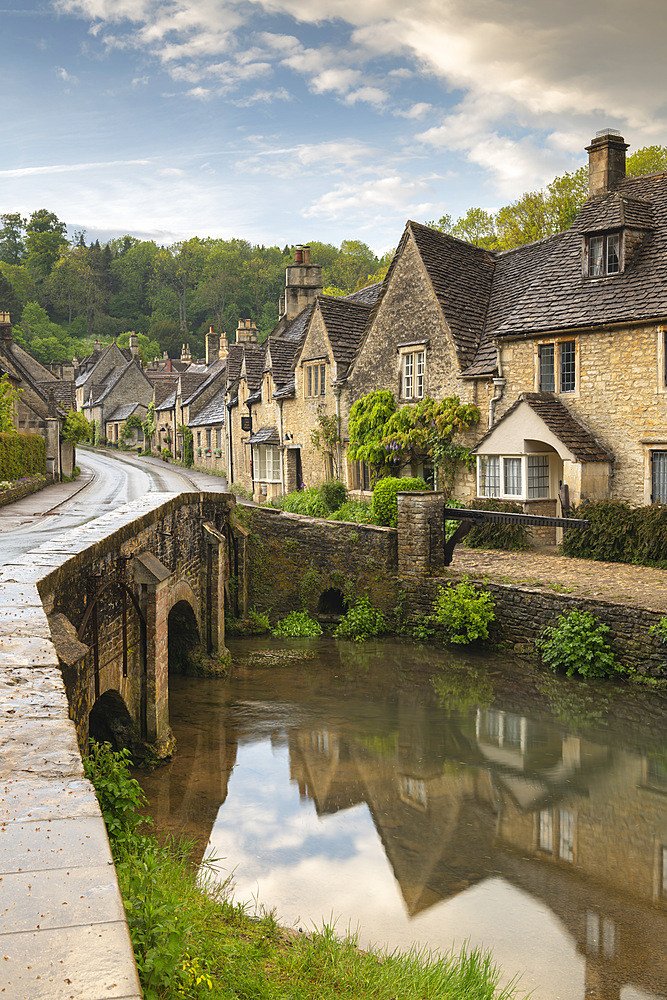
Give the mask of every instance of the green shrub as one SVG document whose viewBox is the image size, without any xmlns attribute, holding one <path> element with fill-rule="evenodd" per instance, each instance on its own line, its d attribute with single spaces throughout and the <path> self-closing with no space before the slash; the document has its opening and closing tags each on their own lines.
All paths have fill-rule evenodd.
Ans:
<svg viewBox="0 0 667 1000">
<path fill-rule="evenodd" d="M 376 523 L 382 526 L 397 527 L 397 493 L 407 491 L 420 491 L 430 489 L 425 481 L 419 478 L 407 477 L 400 478 L 392 477 L 384 477 L 378 481 L 374 487 L 371 506 Z"/>
<path fill-rule="evenodd" d="M 329 479 L 320 485 L 320 493 L 322 501 L 328 512 L 336 512 L 348 499 L 347 489 L 344 483 L 339 480 L 333 479 Z"/>
<path fill-rule="evenodd" d="M 305 516 L 326 518 L 329 511 L 323 500 L 320 488 L 316 487 L 310 487 L 303 490 L 298 490 L 284 496 L 278 501 L 278 505 L 283 510 Z"/>
<path fill-rule="evenodd" d="M 287 638 L 310 637 L 315 637 L 322 634 L 322 629 L 319 623 L 315 620 L 305 611 L 292 611 L 284 618 L 278 621 L 272 630 L 273 635 Z"/>
<path fill-rule="evenodd" d="M 253 491 L 240 484 L 235 483 L 228 486 L 229 492 L 233 493 L 234 495 L 251 501 L 253 497 Z"/>
<path fill-rule="evenodd" d="M 510 550 L 525 550 L 529 548 L 530 542 L 526 526 L 521 524 L 500 524 L 488 523 L 473 527 L 463 541 L 466 546 L 474 548 L 484 548 Z M 520 514 L 524 513 L 522 506 L 515 502 L 490 499 L 472 501 L 468 509 L 478 509 Z"/>
<path fill-rule="evenodd" d="M 112 844 L 134 836 L 144 820 L 139 811 L 146 805 L 146 797 L 138 782 L 129 775 L 129 768 L 131 753 L 125 749 L 115 752 L 110 743 L 99 743 L 91 739 L 89 756 L 83 758 L 84 773 L 94 786 L 110 840 Z"/>
<path fill-rule="evenodd" d="M 350 522 L 371 524 L 375 524 L 372 508 L 370 503 L 356 500 L 347 500 L 340 508 L 329 515 L 329 519 L 333 520 Z"/>
<path fill-rule="evenodd" d="M 268 614 L 259 612 L 254 609 L 250 609 L 246 617 L 237 619 L 232 617 L 226 617 L 225 628 L 226 632 L 231 635 L 248 635 L 265 634 L 270 631 L 270 622 Z"/>
<path fill-rule="evenodd" d="M 351 639 L 357 642 L 362 642 L 387 631 L 387 624 L 383 613 L 372 606 L 368 597 L 364 596 L 358 599 L 345 615 L 334 631 L 334 637 L 344 639 Z"/>
<path fill-rule="evenodd" d="M 627 503 L 617 500 L 603 500 L 583 504 L 572 509 L 570 516 L 589 520 L 591 523 L 589 528 L 571 528 L 564 533 L 561 549 L 563 554 L 574 557 L 610 561 L 631 562 L 637 545 L 636 526 L 633 508 Z"/>
<path fill-rule="evenodd" d="M 445 523 L 445 539 L 449 539 L 454 533 L 461 522 L 454 520 L 447 520 Z M 446 501 L 446 506 L 448 507 L 465 509 L 466 505 L 465 502 L 452 497 L 449 497 Z"/>
<path fill-rule="evenodd" d="M 554 672 L 565 672 L 569 677 L 576 673 L 584 677 L 606 677 L 618 672 L 623 672 L 623 667 L 617 663 L 605 638 L 610 631 L 608 626 L 599 622 L 590 612 L 574 609 L 568 613 L 559 616 L 556 625 L 546 627 L 535 644 L 544 662 L 548 664 Z"/>
<path fill-rule="evenodd" d="M 446 641 L 457 644 L 466 644 L 481 639 L 488 639 L 488 626 L 495 619 L 494 602 L 492 595 L 487 591 L 479 591 L 465 579 L 455 587 L 439 588 L 434 604 L 433 621 L 444 628 Z"/>
<path fill-rule="evenodd" d="M 0 433 L 0 480 L 12 481 L 33 475 L 44 474 L 46 467 L 46 446 L 45 439 L 39 435 L 33 434 Z"/>
<path fill-rule="evenodd" d="M 649 631 L 663 644 L 667 644 L 667 617 L 663 616 L 659 619 L 658 623 L 650 627 Z"/>
</svg>

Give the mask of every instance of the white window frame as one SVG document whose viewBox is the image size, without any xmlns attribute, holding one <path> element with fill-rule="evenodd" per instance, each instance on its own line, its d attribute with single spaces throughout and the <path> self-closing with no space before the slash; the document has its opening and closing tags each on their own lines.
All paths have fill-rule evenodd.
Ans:
<svg viewBox="0 0 667 1000">
<path fill-rule="evenodd" d="M 316 362 L 310 362 L 304 365 L 304 398 L 318 398 L 326 394 L 326 363 L 321 361 Z"/>
<path fill-rule="evenodd" d="M 276 445 L 262 444 L 253 445 L 253 482 L 277 483 L 281 482 L 281 473 L 282 457 L 280 449 Z"/>
<path fill-rule="evenodd" d="M 405 352 L 401 354 L 402 399 L 420 399 L 424 397 L 425 389 L 426 349 Z"/>
<path fill-rule="evenodd" d="M 551 452 L 537 452 L 521 455 L 477 455 L 477 496 L 481 498 L 492 498 L 522 502 L 526 501 L 554 499 Z M 547 490 L 536 495 L 530 495 L 529 472 L 533 469 L 544 470 L 544 458 L 547 458 L 548 481 Z M 509 492 L 508 487 L 512 478 L 512 470 L 517 470 L 517 462 L 520 462 L 520 492 Z M 493 464 L 493 478 L 498 484 L 496 492 L 492 492 L 493 488 L 486 485 L 485 466 L 490 460 Z M 541 459 L 539 465 L 530 460 Z M 531 478 L 544 479 L 540 475 Z"/>
</svg>

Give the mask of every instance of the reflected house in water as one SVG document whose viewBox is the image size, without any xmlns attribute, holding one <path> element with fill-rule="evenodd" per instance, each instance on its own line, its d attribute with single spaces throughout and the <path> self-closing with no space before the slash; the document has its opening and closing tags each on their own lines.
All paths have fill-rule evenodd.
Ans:
<svg viewBox="0 0 667 1000">
<path fill-rule="evenodd" d="M 585 961 L 585 997 L 601 1000 L 621 999 L 623 987 L 632 985 L 659 997 L 667 995 L 667 774 L 664 762 L 592 742 L 513 713 L 493 709 L 477 710 L 472 731 L 456 716 L 420 719 L 413 704 L 402 723 L 399 707 L 395 737 L 357 740 L 323 729 L 291 732 L 289 739 L 291 777 L 321 815 L 366 803 L 411 917 L 489 878 L 499 876 L 547 906 L 575 942 Z"/>
</svg>

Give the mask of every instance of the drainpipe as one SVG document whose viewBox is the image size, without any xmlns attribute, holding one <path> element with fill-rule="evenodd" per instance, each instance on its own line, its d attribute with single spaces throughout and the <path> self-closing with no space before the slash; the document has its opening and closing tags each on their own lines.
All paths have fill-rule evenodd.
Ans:
<svg viewBox="0 0 667 1000">
<path fill-rule="evenodd" d="M 335 401 L 335 411 L 337 419 L 337 423 L 338 437 L 340 438 L 341 421 L 340 400 L 342 390 L 342 386 L 334 386 L 333 390 Z M 339 440 L 336 444 L 338 478 L 341 479 L 341 442 Z M 344 478 L 347 485 L 347 473 Z"/>
<path fill-rule="evenodd" d="M 506 379 L 503 377 L 501 355 L 500 348 L 496 345 L 498 377 L 493 377 L 494 395 L 489 401 L 489 415 L 488 426 L 490 430 L 495 424 L 495 411 L 497 403 L 502 399 L 506 383 Z"/>
<path fill-rule="evenodd" d="M 280 472 L 280 478 L 281 494 L 285 495 L 284 469 L 286 452 L 285 450 L 283 436 L 283 425 L 282 400 L 278 400 L 278 430 L 279 442 L 282 447 L 281 453 Z"/>
</svg>

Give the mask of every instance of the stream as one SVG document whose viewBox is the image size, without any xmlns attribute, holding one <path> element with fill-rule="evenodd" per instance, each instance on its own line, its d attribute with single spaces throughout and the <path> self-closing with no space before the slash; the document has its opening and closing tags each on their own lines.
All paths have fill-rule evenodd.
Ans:
<svg viewBox="0 0 667 1000">
<path fill-rule="evenodd" d="M 199 855 L 214 854 L 221 879 L 232 877 L 235 898 L 254 908 L 274 909 L 280 922 L 307 930 L 334 922 L 338 933 L 358 932 L 360 945 L 405 950 L 414 947 L 444 952 L 465 945 L 490 949 L 506 980 L 519 976 L 518 993 L 545 1000 L 667 1000 L 667 695 L 625 684 L 563 678 L 510 656 L 450 651 L 394 641 L 359 644 L 321 640 L 230 639 L 234 668 L 230 680 L 170 676 L 170 715 L 178 749 L 174 760 L 152 772 L 139 773 L 158 830 L 182 833 L 196 843 Z"/>
</svg>

